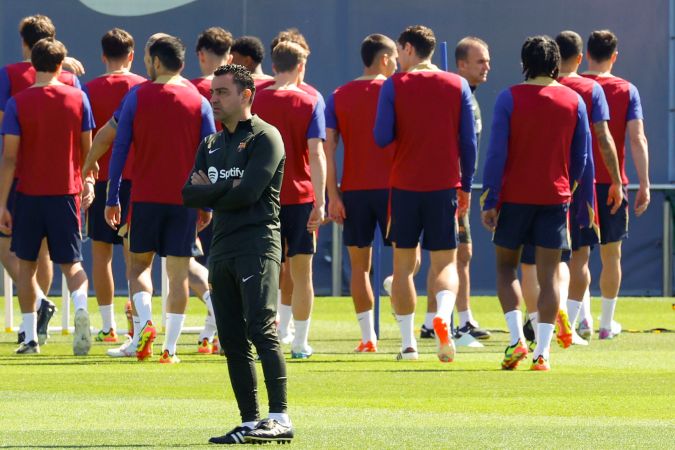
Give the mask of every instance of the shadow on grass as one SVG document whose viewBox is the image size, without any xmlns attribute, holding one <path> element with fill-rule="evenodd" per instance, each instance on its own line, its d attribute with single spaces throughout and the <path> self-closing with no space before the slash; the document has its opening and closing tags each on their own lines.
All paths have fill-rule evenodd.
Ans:
<svg viewBox="0 0 675 450">
<path fill-rule="evenodd" d="M 46 449 L 53 448 L 157 448 L 157 444 L 101 444 L 99 445 L 0 445 L 0 449 L 38 449 L 42 448 Z M 162 444 L 161 447 L 168 448 L 203 447 L 209 445 L 205 443 L 194 444 Z"/>
</svg>

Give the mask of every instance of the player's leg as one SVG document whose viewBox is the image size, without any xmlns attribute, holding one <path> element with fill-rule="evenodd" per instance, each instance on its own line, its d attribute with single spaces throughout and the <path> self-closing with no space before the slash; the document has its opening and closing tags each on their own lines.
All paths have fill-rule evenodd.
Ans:
<svg viewBox="0 0 675 450">
<path fill-rule="evenodd" d="M 166 267 L 169 289 L 166 305 L 166 328 L 165 341 L 163 345 L 160 363 L 174 363 L 180 361 L 176 356 L 177 343 L 181 333 L 185 319 L 185 312 L 189 296 L 188 278 L 188 274 L 191 257 L 181 257 L 166 255 Z"/>
<path fill-rule="evenodd" d="M 351 271 L 350 288 L 355 310 L 361 333 L 361 339 L 359 344 L 354 351 L 359 352 L 377 352 L 377 337 L 374 330 L 374 318 L 373 314 L 374 302 L 374 296 L 370 280 L 370 275 L 372 251 L 372 247 L 365 247 L 347 246 L 351 265 Z"/>
<path fill-rule="evenodd" d="M 420 331 L 420 339 L 432 339 L 436 337 L 433 325 L 433 320 L 436 315 L 437 311 L 436 292 L 434 286 L 434 281 L 438 275 L 434 272 L 434 268 L 430 266 L 427 272 L 426 284 L 427 300 L 427 307 L 423 324 Z"/>
<path fill-rule="evenodd" d="M 533 367 L 539 365 L 547 365 L 550 358 L 550 344 L 554 332 L 556 319 L 559 309 L 560 296 L 559 267 L 561 252 L 559 249 L 550 249 L 536 246 L 536 255 L 537 277 L 540 288 L 540 292 L 537 304 L 539 317 L 537 336 L 538 337 L 537 346 L 533 353 Z M 543 363 L 539 357 L 543 357 Z"/>
<path fill-rule="evenodd" d="M 559 294 L 559 307 L 556 319 L 556 338 L 558 345 L 564 348 L 569 348 L 573 342 L 573 332 L 569 320 L 567 309 L 567 301 L 569 293 L 570 275 L 570 270 L 568 264 L 571 252 L 566 250 L 561 253 L 561 259 L 558 265 L 558 278 L 557 278 Z"/>
<path fill-rule="evenodd" d="M 438 357 L 443 362 L 452 362 L 454 359 L 455 350 L 450 327 L 450 317 L 454 308 L 457 296 L 458 282 L 459 284 L 456 263 L 456 250 L 442 250 L 430 251 L 430 264 L 433 269 L 433 273 L 436 277 L 431 280 L 436 299 L 437 309 L 436 315 L 434 318 L 434 330 L 439 343 Z"/>
<path fill-rule="evenodd" d="M 567 303 L 568 314 L 571 327 L 574 329 L 578 318 L 583 306 L 583 299 L 591 281 L 591 276 L 588 264 L 590 256 L 590 246 L 581 246 L 573 251 L 569 266 L 570 270 L 570 280 L 569 297 Z"/>
<path fill-rule="evenodd" d="M 151 275 L 154 252 L 150 251 L 141 253 L 133 251 L 133 247 L 130 248 L 129 263 L 129 283 L 132 294 L 132 303 L 139 319 L 140 329 L 138 333 L 134 333 L 134 337 L 131 345 L 130 350 L 135 347 L 135 352 L 138 359 L 143 360 L 152 356 L 152 346 L 157 333 L 152 320 L 152 296 L 153 288 Z"/>
<path fill-rule="evenodd" d="M 280 341 L 284 344 L 291 344 L 294 338 L 294 326 L 292 321 L 293 317 L 292 306 L 293 284 L 288 261 L 287 256 L 281 265 L 280 272 L 280 278 L 279 282 L 280 290 L 278 294 L 278 315 L 279 319 L 278 330 Z"/>
<path fill-rule="evenodd" d="M 37 284 L 36 280 L 37 262 L 23 259 L 18 259 L 18 282 L 17 286 L 20 310 L 22 314 L 23 327 L 24 333 L 23 338 L 15 352 L 18 354 L 31 354 L 40 352 L 40 348 L 37 339 L 37 312 L 35 308 L 35 299 L 37 295 Z"/>
<path fill-rule="evenodd" d="M 414 334 L 414 313 L 416 305 L 416 293 L 413 279 L 416 261 L 416 248 L 399 248 L 395 245 L 393 252 L 393 264 L 392 305 L 400 330 L 402 342 L 401 347 L 400 359 L 418 359 L 417 344 Z"/>
<path fill-rule="evenodd" d="M 102 320 L 102 327 L 96 337 L 96 341 L 117 342 L 116 325 L 114 317 L 114 307 L 113 303 L 114 289 L 114 282 L 112 270 L 113 245 L 102 241 L 92 241 L 92 279 L 98 305 Z"/>
<path fill-rule="evenodd" d="M 503 311 L 510 336 L 509 344 L 505 350 L 502 366 L 503 370 L 514 370 L 528 353 L 523 332 L 523 321 L 520 306 L 520 300 L 523 296 L 517 276 L 518 264 L 520 260 L 520 248 L 512 249 L 496 245 L 497 274 L 497 293 Z"/>
<path fill-rule="evenodd" d="M 88 282 L 86 274 L 80 262 L 72 263 L 61 263 L 60 268 L 66 280 L 75 312 L 74 319 L 74 333 L 73 350 L 75 355 L 87 355 L 91 347 L 91 338 L 90 323 L 87 304 L 88 302 Z M 58 262 L 57 255 L 54 253 L 55 262 Z"/>
<path fill-rule="evenodd" d="M 308 343 L 308 337 L 312 310 L 314 298 L 314 293 L 312 279 L 312 263 L 313 255 L 309 254 L 297 254 L 288 258 L 290 273 L 293 282 L 292 303 L 293 316 L 295 327 L 295 336 L 292 345 L 292 357 L 303 359 L 307 358 L 312 355 L 312 350 Z"/>
<path fill-rule="evenodd" d="M 602 269 L 599 281 L 602 299 L 602 311 L 600 319 L 599 339 L 611 339 L 616 333 L 613 329 L 613 320 L 617 299 L 622 277 L 621 260 L 621 241 L 617 241 L 604 244 L 600 246 L 600 253 L 602 264 Z"/>
<path fill-rule="evenodd" d="M 539 285 L 537 279 L 536 268 L 534 254 L 534 247 L 528 244 L 523 246 L 520 259 L 521 263 L 520 267 L 521 273 L 521 291 L 528 315 L 528 319 L 525 324 L 523 330 L 523 335 L 530 343 L 530 349 L 534 349 L 537 340 L 536 336 L 538 320 L 537 303 L 539 295 Z"/>
<path fill-rule="evenodd" d="M 53 264 L 51 260 L 46 239 L 43 240 L 38 258 L 38 267 L 36 277 L 38 285 L 44 298 L 49 293 L 53 279 Z"/>
<path fill-rule="evenodd" d="M 188 282 L 190 290 L 205 303 L 207 310 L 203 328 L 199 335 L 198 348 L 198 352 L 206 354 L 218 353 L 219 347 L 215 339 L 216 327 L 211 296 L 208 284 L 208 269 L 199 262 L 197 258 L 190 258 L 188 270 Z"/>
</svg>

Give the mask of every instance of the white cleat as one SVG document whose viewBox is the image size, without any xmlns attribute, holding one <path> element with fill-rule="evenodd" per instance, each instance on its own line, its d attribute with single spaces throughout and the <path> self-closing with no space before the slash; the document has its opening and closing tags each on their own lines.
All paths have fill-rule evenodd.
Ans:
<svg viewBox="0 0 675 450">
<path fill-rule="evenodd" d="M 136 348 L 132 347 L 133 339 L 127 335 L 126 340 L 124 344 L 117 348 L 108 349 L 106 353 L 110 357 L 116 358 L 125 357 L 136 357 Z"/>
<path fill-rule="evenodd" d="M 73 353 L 77 356 L 83 356 L 88 354 L 92 344 L 90 322 L 88 312 L 83 309 L 78 309 L 75 313 L 74 324 L 75 322 L 75 328 L 73 342 Z"/>
<path fill-rule="evenodd" d="M 577 331 L 573 329 L 572 332 L 572 345 L 584 346 L 588 346 L 589 342 L 581 337 L 577 332 Z"/>
<path fill-rule="evenodd" d="M 386 292 L 388 296 L 392 296 L 391 295 L 393 280 L 393 275 L 389 275 L 384 279 L 383 284 L 383 288 L 385 292 Z"/>
<path fill-rule="evenodd" d="M 279 337 L 279 341 L 280 339 L 281 344 L 288 345 L 292 344 L 293 341 L 295 336 L 294 335 L 294 334 L 290 332 L 282 336 L 281 334 Z"/>
<path fill-rule="evenodd" d="M 419 359 L 418 350 L 412 347 L 407 347 L 409 348 L 403 349 L 397 354 L 396 359 L 396 360 L 400 361 L 401 360 L 417 360 Z"/>
</svg>

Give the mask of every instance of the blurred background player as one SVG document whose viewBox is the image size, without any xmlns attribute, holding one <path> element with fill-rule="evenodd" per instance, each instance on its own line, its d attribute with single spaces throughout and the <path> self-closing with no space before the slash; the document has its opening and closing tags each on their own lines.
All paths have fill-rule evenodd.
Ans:
<svg viewBox="0 0 675 450">
<path fill-rule="evenodd" d="M 402 347 L 397 359 L 418 359 L 417 344 L 413 333 L 416 296 L 413 276 L 417 262 L 417 245 L 423 231 L 421 247 L 430 252 L 431 269 L 435 275 L 430 284 L 436 297 L 437 311 L 433 324 L 438 343 L 438 357 L 443 362 L 453 361 L 455 352 L 449 321 L 456 300 L 458 284 L 456 261 L 457 234 L 455 214 L 464 215 L 468 209 L 476 157 L 476 139 L 470 89 L 467 81 L 457 75 L 440 70 L 430 62 L 437 41 L 431 28 L 419 25 L 406 28 L 398 38 L 397 49 L 401 71 L 385 81 L 380 92 L 374 133 L 376 144 L 383 148 L 393 142 L 396 144 L 391 175 L 390 226 L 388 237 L 394 244 L 394 267 L 392 291 L 392 301 L 402 337 Z"/>
<path fill-rule="evenodd" d="M 113 303 L 115 287 L 112 268 L 113 245 L 123 245 L 123 238 L 106 224 L 104 215 L 110 156 L 110 145 L 102 157 L 98 159 L 98 172 L 94 188 L 95 198 L 91 206 L 87 210 L 87 233 L 92 242 L 92 279 L 102 321 L 102 326 L 96 337 L 97 341 L 118 342 Z M 134 39 L 127 31 L 115 27 L 101 38 L 102 59 L 106 67 L 106 73 L 94 79 L 85 85 L 90 100 L 95 122 L 99 124 L 94 131 L 94 135 L 104 126 L 131 88 L 146 81 L 143 77 L 130 72 L 134 56 Z M 120 190 L 121 221 L 126 223 L 131 185 L 131 164 L 123 172 Z M 126 263 L 128 258 L 126 246 L 124 248 Z"/>
<path fill-rule="evenodd" d="M 278 129 L 283 137 L 286 155 L 286 162 L 281 194 L 281 237 L 292 286 L 291 304 L 295 333 L 291 348 L 291 357 L 303 359 L 311 356 L 312 350 L 308 343 L 308 337 L 314 294 L 312 279 L 312 259 L 316 249 L 316 233 L 324 218 L 326 165 L 323 143 L 326 135 L 323 97 L 313 96 L 301 90 L 298 86 L 303 78 L 307 56 L 306 50 L 295 42 L 282 41 L 273 49 L 272 60 L 275 72 L 275 83 L 257 92 L 253 108 L 254 113 Z M 283 337 L 286 318 L 281 314 L 280 333 Z"/>
<path fill-rule="evenodd" d="M 199 140 L 215 132 L 212 112 L 207 100 L 192 86 L 187 86 L 180 74 L 184 65 L 185 47 L 179 39 L 170 36 L 157 39 L 149 48 L 149 54 L 145 61 L 152 83 L 144 83 L 127 95 L 119 120 L 110 165 L 108 194 L 105 213 L 108 224 L 115 229 L 120 222 L 119 188 L 121 175 L 132 143 L 134 147 L 132 203 L 133 211 L 130 226 L 130 281 L 133 302 L 142 326 L 138 339 L 136 354 L 139 361 L 152 356 L 152 343 L 156 335 L 151 313 L 152 283 L 150 275 L 154 253 L 165 256 L 169 286 L 167 306 L 166 334 L 160 363 L 177 363 L 176 345 L 183 326 L 188 295 L 188 273 L 191 256 L 198 256 L 195 241 L 198 213 L 200 223 L 209 224 L 210 212 L 192 210 L 182 205 L 181 187 L 190 172 Z M 171 157 L 167 157 L 167 149 L 171 150 Z"/>
<path fill-rule="evenodd" d="M 343 238 L 349 254 L 351 266 L 350 290 L 361 332 L 361 340 L 355 352 L 377 352 L 377 345 L 373 316 L 374 298 L 370 278 L 373 237 L 378 225 L 386 245 L 391 245 L 386 238 L 389 177 L 393 156 L 393 146 L 384 151 L 376 147 L 372 131 L 375 121 L 379 92 L 384 81 L 395 72 L 397 54 L 395 42 L 382 34 L 373 34 L 366 37 L 361 45 L 361 57 L 364 64 L 363 75 L 336 89 L 326 103 L 326 136 L 327 183 L 329 215 L 330 219 L 344 225 Z M 336 156 L 337 148 L 341 135 L 344 142 L 344 168 L 340 188 L 337 181 Z"/>
<path fill-rule="evenodd" d="M 247 68 L 251 73 L 257 88 L 262 83 L 272 81 L 273 77 L 264 73 L 262 67 L 262 63 L 265 53 L 263 42 L 258 37 L 252 36 L 241 36 L 234 41 L 231 50 L 233 64 L 241 65 Z"/>
<path fill-rule="evenodd" d="M 537 276 L 540 289 L 537 305 L 539 320 L 537 328 L 537 346 L 534 351 L 532 370 L 550 370 L 549 354 L 559 300 L 558 268 L 562 250 L 569 250 L 567 218 L 573 186 L 580 180 L 591 145 L 591 139 L 584 101 L 577 93 L 555 81 L 559 71 L 560 55 L 556 42 L 546 36 L 529 37 L 522 46 L 521 58 L 525 82 L 508 88 L 501 92 L 495 105 L 490 141 L 484 171 L 484 186 L 481 198 L 483 224 L 492 232 L 496 250 L 498 296 L 504 312 L 511 339 L 502 363 L 502 369 L 513 370 L 528 353 L 522 330 L 523 323 L 520 308 L 521 288 L 517 278 L 517 269 L 523 244 L 535 244 Z"/>
<path fill-rule="evenodd" d="M 81 165 L 91 145 L 91 129 L 95 127 L 87 95 L 79 89 L 62 84 L 58 79 L 66 53 L 65 45 L 51 38 L 45 38 L 34 44 L 31 53 L 31 62 L 35 69 L 35 84 L 12 97 L 6 104 L 3 120 L 4 150 L 0 172 L 0 228 L 7 234 L 11 233 L 14 222 L 13 248 L 19 260 L 19 301 L 23 317 L 25 338 L 15 353 L 20 354 L 38 353 L 36 300 L 37 296 L 37 260 L 42 241 L 46 236 L 51 260 L 59 265 L 65 277 L 75 308 L 75 327 L 73 350 L 75 355 L 87 355 L 91 346 L 90 322 L 87 310 L 87 276 L 81 264 L 80 200 L 85 207 L 91 202 L 93 194 L 93 175 L 87 174 L 83 192 Z M 7 199 L 17 169 L 18 175 L 16 201 L 13 212 L 7 209 Z"/>
<path fill-rule="evenodd" d="M 629 180 L 625 172 L 625 139 L 627 131 L 634 164 L 639 181 L 639 187 L 635 198 L 634 211 L 638 217 L 645 212 L 650 202 L 648 156 L 648 145 L 644 130 L 642 110 L 639 93 L 636 87 L 624 79 L 614 76 L 611 72 L 617 57 L 617 37 L 609 30 L 593 31 L 588 39 L 587 48 L 588 70 L 581 75 L 598 82 L 603 88 L 610 111 L 609 129 L 615 144 L 624 192 L 624 200 L 619 209 L 613 214 L 610 193 L 613 181 L 611 172 L 612 168 L 606 165 L 597 141 L 593 145 L 594 158 L 596 162 L 596 190 L 600 229 L 600 252 L 602 263 L 602 270 L 600 276 L 600 287 L 602 298 L 602 311 L 599 330 L 599 339 L 610 339 L 621 331 L 620 325 L 614 321 L 614 313 L 621 282 L 621 243 L 628 235 L 628 206 L 626 186 Z M 593 329 L 590 314 L 584 314 L 585 324 L 582 319 L 580 334 L 589 337 Z"/>
</svg>

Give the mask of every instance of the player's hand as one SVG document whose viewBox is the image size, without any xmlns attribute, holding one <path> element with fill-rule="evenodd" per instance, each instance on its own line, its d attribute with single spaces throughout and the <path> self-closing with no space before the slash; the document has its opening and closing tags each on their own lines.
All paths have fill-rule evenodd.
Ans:
<svg viewBox="0 0 675 450">
<path fill-rule="evenodd" d="M 0 207 L 0 231 L 6 235 L 12 235 L 12 218 L 10 213 L 6 207 Z"/>
<path fill-rule="evenodd" d="M 85 70 L 83 64 L 78 60 L 72 57 L 66 57 L 62 63 L 63 68 L 71 72 L 75 75 L 79 77 L 85 74 Z"/>
<path fill-rule="evenodd" d="M 493 209 L 486 210 L 481 212 L 481 219 L 484 226 L 487 229 L 491 232 L 494 232 L 497 224 L 498 213 L 496 209 L 492 208 Z"/>
<path fill-rule="evenodd" d="M 328 218 L 336 223 L 343 224 L 346 217 L 346 213 L 343 201 L 339 194 L 329 198 L 328 209 Z"/>
<path fill-rule="evenodd" d="M 617 212 L 623 201 L 623 188 L 621 184 L 614 184 L 614 183 L 610 185 L 608 192 L 607 205 L 611 207 L 610 213 L 613 214 Z"/>
<path fill-rule="evenodd" d="M 202 170 L 198 170 L 200 171 L 193 172 L 191 176 L 191 184 L 194 185 L 208 185 L 212 184 L 206 173 L 205 174 Z"/>
<path fill-rule="evenodd" d="M 119 204 L 113 206 L 106 206 L 104 213 L 106 223 L 115 230 L 117 230 L 117 226 L 121 223 L 121 209 Z"/>
<path fill-rule="evenodd" d="M 197 225 L 197 232 L 200 232 L 207 227 L 210 223 L 212 219 L 212 212 L 210 211 L 205 211 L 201 209 L 198 210 Z"/>
<path fill-rule="evenodd" d="M 83 190 L 81 194 L 81 208 L 84 212 L 90 207 L 93 202 L 95 198 L 95 194 L 94 183 L 90 182 L 85 182 L 83 186 Z"/>
<path fill-rule="evenodd" d="M 458 216 L 461 217 L 465 216 L 469 210 L 471 198 L 471 193 L 464 191 L 460 189 L 457 191 L 458 199 Z"/>
<path fill-rule="evenodd" d="M 307 225 L 307 231 L 311 233 L 315 232 L 322 224 L 324 219 L 325 213 L 323 205 L 320 207 L 314 206 L 310 214 L 309 219 Z"/>
<path fill-rule="evenodd" d="M 649 187 L 645 187 L 641 185 L 638 190 L 636 196 L 634 207 L 634 209 L 636 216 L 640 216 L 645 212 L 649 205 L 650 201 L 650 192 Z"/>
</svg>

